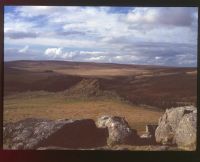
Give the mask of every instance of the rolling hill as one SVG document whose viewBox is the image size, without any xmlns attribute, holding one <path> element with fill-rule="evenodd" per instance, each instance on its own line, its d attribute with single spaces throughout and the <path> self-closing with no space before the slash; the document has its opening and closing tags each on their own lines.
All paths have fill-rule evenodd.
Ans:
<svg viewBox="0 0 200 162">
<path fill-rule="evenodd" d="M 5 95 L 12 93 L 18 92 L 43 90 L 51 92 L 63 91 L 77 84 L 83 80 L 88 78 L 98 80 L 99 89 L 114 92 L 124 99 L 134 104 L 142 104 L 154 106 L 161 108 L 168 108 L 172 106 L 179 106 L 191 104 L 196 104 L 197 86 L 197 68 L 184 68 L 142 65 L 130 65 L 116 64 L 94 63 L 69 62 L 63 61 L 14 61 L 12 62 L 5 62 L 4 71 Z"/>
<path fill-rule="evenodd" d="M 139 133 L 144 131 L 146 124 L 157 124 L 158 119 L 163 113 L 166 108 L 185 105 L 196 105 L 197 93 L 197 72 L 196 68 L 183 68 L 143 65 L 130 65 L 116 64 L 94 63 L 69 62 L 63 61 L 13 61 L 4 63 L 4 122 L 8 122 L 17 121 L 28 117 L 32 117 L 54 119 L 66 118 L 71 119 L 90 118 L 95 120 L 102 115 L 115 115 L 125 117 L 131 127 L 138 129 Z"/>
</svg>

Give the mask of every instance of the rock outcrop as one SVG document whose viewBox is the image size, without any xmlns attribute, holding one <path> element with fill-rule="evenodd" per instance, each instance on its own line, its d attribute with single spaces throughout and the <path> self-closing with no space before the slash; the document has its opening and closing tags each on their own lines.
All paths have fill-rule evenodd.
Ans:
<svg viewBox="0 0 200 162">
<path fill-rule="evenodd" d="M 73 86 L 67 91 L 70 96 L 75 97 L 90 97 L 99 96 L 102 92 L 100 91 L 100 87 L 98 79 L 93 79 L 87 78 L 89 79 L 84 79 L 80 81 L 80 82 Z"/>
<path fill-rule="evenodd" d="M 158 125 L 152 125 L 148 124 L 150 125 L 146 125 L 146 131 L 144 135 L 143 133 L 140 137 L 140 141 L 142 141 L 139 143 L 144 144 L 156 144 L 155 135 L 155 131 Z"/>
<path fill-rule="evenodd" d="M 183 148 L 187 150 L 195 150 L 196 142 L 196 120 L 197 116 L 196 114 L 197 110 L 196 107 L 192 106 L 186 106 L 184 107 L 172 108 L 167 110 L 164 114 L 159 120 L 158 126 L 155 132 L 155 137 L 157 142 L 160 143 L 165 144 L 176 145 L 180 148 Z"/>
<path fill-rule="evenodd" d="M 132 129 L 124 118 L 116 116 L 103 116 L 97 119 L 96 123 L 91 119 L 73 120 L 67 119 L 61 120 L 57 120 L 35 119 L 31 118 L 19 121 L 15 123 L 10 123 L 4 124 L 3 131 L 3 145 L 4 149 L 31 149 L 48 150 L 54 149 L 69 150 L 73 149 L 86 150 L 100 150 L 117 148 L 121 149 L 126 148 L 134 149 L 145 148 L 149 146 L 161 148 L 192 150 L 196 150 L 197 116 L 197 111 L 196 107 L 190 106 L 186 106 L 184 107 L 172 108 L 166 111 L 159 121 L 158 125 L 146 125 L 146 133 L 139 137 L 136 130 Z"/>
<path fill-rule="evenodd" d="M 184 115 L 184 116 L 179 123 L 179 124 L 175 132 L 174 141 L 178 146 L 179 148 L 187 150 L 195 150 L 196 148 L 196 143 L 197 125 L 197 112 L 195 112 L 188 114 Z"/>
<path fill-rule="evenodd" d="M 118 144 L 131 144 L 135 142 L 136 143 L 138 139 L 137 131 L 130 128 L 130 127 L 124 118 L 119 117 L 115 116 L 102 116 L 97 120 L 96 124 L 98 128 L 108 128 L 109 136 L 107 140 L 107 144 L 112 146 Z"/>
<path fill-rule="evenodd" d="M 72 148 L 76 149 L 81 148 L 89 148 L 98 147 L 106 145 L 106 139 L 108 135 L 107 129 L 101 128 L 97 128 L 94 121 L 92 119 L 74 120 L 60 120 L 52 121 L 54 120 L 35 119 L 27 119 L 14 123 L 10 123 L 5 125 L 3 131 L 4 137 L 4 149 L 36 149 L 42 147 L 47 147 L 52 146 L 57 147 Z"/>
</svg>

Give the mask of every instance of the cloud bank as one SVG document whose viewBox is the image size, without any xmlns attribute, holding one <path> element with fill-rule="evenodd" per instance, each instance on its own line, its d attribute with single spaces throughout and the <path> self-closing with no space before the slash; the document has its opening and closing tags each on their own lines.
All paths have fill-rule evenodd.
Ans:
<svg viewBox="0 0 200 162">
<path fill-rule="evenodd" d="M 197 66 L 197 43 L 198 15 L 197 8 L 191 7 L 64 7 L 42 6 L 23 6 L 13 7 L 5 7 L 5 21 L 4 25 L 5 43 L 5 60 L 11 60 L 27 58 L 30 59 L 63 60 L 74 61 L 105 62 L 131 64 L 148 64 L 174 66 Z M 13 52 L 13 59 L 10 55 L 11 49 Z"/>
</svg>

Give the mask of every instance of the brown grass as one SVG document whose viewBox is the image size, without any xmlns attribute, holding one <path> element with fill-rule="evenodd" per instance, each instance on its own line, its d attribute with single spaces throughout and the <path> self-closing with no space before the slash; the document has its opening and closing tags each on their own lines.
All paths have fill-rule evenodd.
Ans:
<svg viewBox="0 0 200 162">
<path fill-rule="evenodd" d="M 99 77 L 116 76 L 122 76 L 135 75 L 143 73 L 147 73 L 148 71 L 149 70 L 137 69 L 129 69 L 123 68 L 119 69 L 115 68 L 84 68 L 81 68 L 77 69 L 68 69 L 56 70 L 54 71 L 63 74 L 70 75 L 87 76 Z"/>
<path fill-rule="evenodd" d="M 14 94 L 17 92 L 35 91 L 42 90 L 53 92 L 64 91 L 70 89 L 80 83 L 82 80 L 90 78 L 97 80 L 101 91 L 115 92 L 119 96 L 125 100 L 130 102 L 135 105 L 145 104 L 163 109 L 179 106 L 188 105 L 196 105 L 197 97 L 197 72 L 196 68 L 175 68 L 155 66 L 122 65 L 116 64 L 81 63 L 60 61 L 17 61 L 13 62 L 5 63 L 4 82 L 5 89 L 4 94 L 7 95 Z"/>
<path fill-rule="evenodd" d="M 163 112 L 150 108 L 146 108 L 142 106 L 135 106 L 118 100 L 110 99 L 105 100 L 83 99 L 77 100 L 79 99 L 67 99 L 60 93 L 35 92 L 26 92 L 28 93 L 23 93 L 5 98 L 4 103 L 4 122 L 12 122 L 31 117 L 36 118 L 60 119 L 62 118 L 75 119 L 90 118 L 95 120 L 99 117 L 103 115 L 115 115 L 123 117 L 127 120 L 131 127 L 138 130 L 139 132 L 144 131 L 146 124 L 156 124 L 159 118 Z"/>
<path fill-rule="evenodd" d="M 197 70 L 192 71 L 186 72 L 186 74 L 191 75 L 192 75 L 196 76 L 197 74 Z"/>
<path fill-rule="evenodd" d="M 146 124 L 157 124 L 159 118 L 163 113 L 164 109 L 176 106 L 196 104 L 197 94 L 197 77 L 196 68 L 177 68 L 157 67 L 147 66 L 107 64 L 85 63 L 50 61 L 21 61 L 17 62 L 5 63 L 4 74 L 4 122 L 12 122 L 31 117 L 36 118 L 58 119 L 65 118 L 75 119 L 90 118 L 96 120 L 99 116 L 106 115 L 117 115 L 125 118 L 133 129 L 137 129 L 141 134 L 144 130 Z M 139 106 L 141 105 L 151 105 L 149 106 Z"/>
</svg>

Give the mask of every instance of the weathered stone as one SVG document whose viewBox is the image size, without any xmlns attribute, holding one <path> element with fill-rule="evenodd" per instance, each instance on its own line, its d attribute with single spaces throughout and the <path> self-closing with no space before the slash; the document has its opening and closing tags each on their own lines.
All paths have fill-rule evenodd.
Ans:
<svg viewBox="0 0 200 162">
<path fill-rule="evenodd" d="M 154 125 L 148 124 L 150 125 L 146 125 L 146 134 L 153 139 L 155 139 L 155 131 L 158 125 Z"/>
<path fill-rule="evenodd" d="M 178 146 L 180 148 L 187 150 L 195 150 L 196 148 L 196 141 L 197 135 L 196 137 L 197 131 L 197 113 L 189 113 L 191 114 L 186 114 L 181 120 L 175 132 L 174 141 Z"/>
<path fill-rule="evenodd" d="M 40 147 L 44 147 L 53 146 L 57 147 L 76 148 L 86 148 L 102 146 L 106 145 L 106 141 L 108 134 L 108 130 L 104 128 L 101 129 L 96 127 L 95 123 L 92 119 L 74 120 L 60 120 L 52 121 L 54 120 L 32 119 L 26 119 L 18 122 L 6 124 L 4 127 L 4 145 L 8 149 L 36 149 Z"/>
<path fill-rule="evenodd" d="M 96 123 L 97 127 L 102 128 L 108 128 L 109 136 L 107 140 L 107 144 L 113 146 L 111 145 L 122 144 L 131 144 L 138 139 L 137 131 L 136 130 L 132 130 L 128 124 L 125 120 L 125 119 L 120 117 L 114 116 L 103 116 L 99 118 Z"/>
<path fill-rule="evenodd" d="M 155 131 L 158 125 L 153 125 L 149 124 L 147 125 L 146 126 L 146 130 L 145 134 L 141 135 L 140 138 L 145 138 L 149 139 L 153 141 L 155 141 Z"/>
<path fill-rule="evenodd" d="M 43 130 L 45 133 L 45 135 L 43 135 L 39 133 L 34 135 L 35 128 L 37 127 L 37 123 L 48 122 L 49 122 L 49 126 L 51 122 L 50 120 L 36 119 L 29 118 L 15 123 L 8 123 L 4 125 L 3 138 L 3 142 L 7 147 L 7 149 L 28 149 L 30 145 L 32 145 L 31 141 L 34 140 L 39 141 L 46 138 L 49 134 L 48 130 L 51 130 L 49 129 L 47 130 L 43 129 Z M 53 130 L 56 130 L 56 126 L 55 129 Z"/>
<path fill-rule="evenodd" d="M 146 125 L 146 131 L 144 135 L 143 133 L 140 137 L 140 143 L 143 144 L 155 144 L 156 143 L 155 138 L 155 131 L 158 125 Z"/>
<path fill-rule="evenodd" d="M 140 137 L 140 138 L 145 139 L 151 139 L 153 137 L 151 135 L 144 133 L 146 134 L 142 134 Z"/>
<path fill-rule="evenodd" d="M 188 114 L 190 116 L 189 114 L 192 114 L 196 112 L 196 107 L 192 106 L 186 106 L 184 107 L 173 108 L 166 110 L 166 111 L 162 117 L 159 120 L 158 126 L 155 132 L 155 136 L 156 140 L 158 143 L 167 144 L 175 144 L 179 145 L 178 143 L 179 139 L 177 139 L 177 137 L 181 137 L 177 135 L 176 136 L 176 140 L 175 137 L 176 131 L 181 129 L 181 132 L 187 132 L 186 127 L 183 127 L 181 123 L 184 122 L 186 123 L 186 120 L 189 120 L 183 118 L 187 118 Z M 183 119 L 185 121 L 182 121 Z M 181 128 L 178 127 L 182 126 L 181 127 Z M 190 134 L 190 132 L 187 133 Z M 185 136 L 184 134 L 183 136 Z M 196 144 L 196 141 L 195 142 Z"/>
</svg>

